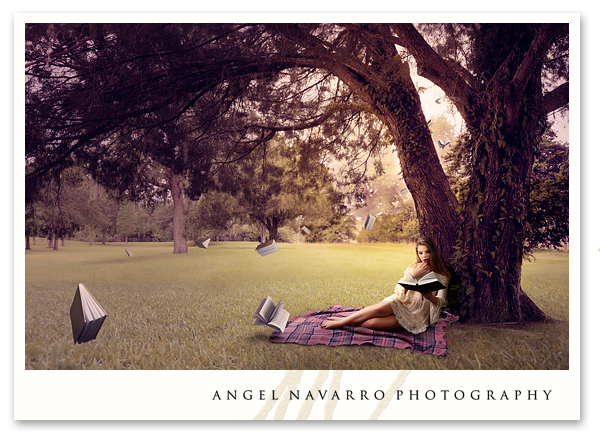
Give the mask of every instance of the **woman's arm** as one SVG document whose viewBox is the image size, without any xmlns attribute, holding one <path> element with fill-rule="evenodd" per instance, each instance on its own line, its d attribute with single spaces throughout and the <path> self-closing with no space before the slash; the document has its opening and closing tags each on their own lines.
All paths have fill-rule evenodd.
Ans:
<svg viewBox="0 0 600 439">
<path fill-rule="evenodd" d="M 421 292 L 421 293 L 425 299 L 429 300 L 433 305 L 437 306 L 438 302 L 438 298 L 432 292 L 428 291 L 424 292 Z"/>
</svg>

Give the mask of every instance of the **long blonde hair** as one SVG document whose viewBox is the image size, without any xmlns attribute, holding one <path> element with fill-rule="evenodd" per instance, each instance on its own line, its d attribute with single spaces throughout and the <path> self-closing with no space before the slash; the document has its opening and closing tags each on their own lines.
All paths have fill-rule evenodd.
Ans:
<svg viewBox="0 0 600 439">
<path fill-rule="evenodd" d="M 425 246 L 429 248 L 431 255 L 430 264 L 431 270 L 435 272 L 446 276 L 451 277 L 450 271 L 446 265 L 443 261 L 437 245 L 433 239 L 429 237 L 422 237 L 418 239 L 416 244 L 415 249 L 417 257 L 417 263 L 421 262 L 418 252 L 418 246 Z"/>
</svg>

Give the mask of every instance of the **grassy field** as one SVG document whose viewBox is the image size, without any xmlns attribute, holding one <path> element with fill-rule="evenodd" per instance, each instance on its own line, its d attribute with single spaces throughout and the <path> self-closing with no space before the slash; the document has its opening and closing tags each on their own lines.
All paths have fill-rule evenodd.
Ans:
<svg viewBox="0 0 600 439">
<path fill-rule="evenodd" d="M 411 351 L 364 346 L 331 347 L 271 344 L 268 340 L 271 329 L 254 325 L 252 315 L 261 299 L 269 295 L 276 301 L 283 301 L 293 317 L 334 305 L 359 306 L 377 302 L 391 293 L 406 266 L 415 261 L 413 245 L 373 245 L 281 244 L 278 252 L 263 258 L 254 251 L 255 243 L 211 243 L 207 250 L 191 246 L 188 254 L 173 255 L 171 243 L 129 243 L 134 257 L 127 257 L 124 242 L 105 245 L 69 242 L 58 251 L 46 249 L 46 242 L 39 239 L 26 254 L 25 329 L 25 368 L 30 369 L 238 369 L 249 370 L 282 369 L 286 370 L 377 369 L 411 370 L 426 369 L 568 369 L 568 253 L 539 252 L 534 262 L 523 262 L 523 287 L 532 299 L 558 322 L 520 326 L 479 327 L 456 322 L 445 331 L 450 339 L 448 357 L 417 354 Z M 80 282 L 85 284 L 109 315 L 95 341 L 73 345 L 69 311 L 76 288 Z"/>
</svg>

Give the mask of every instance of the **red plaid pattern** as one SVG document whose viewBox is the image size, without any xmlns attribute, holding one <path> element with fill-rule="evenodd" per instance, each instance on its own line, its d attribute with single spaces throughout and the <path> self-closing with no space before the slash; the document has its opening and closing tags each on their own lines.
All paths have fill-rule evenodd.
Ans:
<svg viewBox="0 0 600 439">
<path fill-rule="evenodd" d="M 335 305 L 324 311 L 319 311 L 291 319 L 288 323 L 284 332 L 275 332 L 271 334 L 270 341 L 274 343 L 293 343 L 305 345 L 314 345 L 321 344 L 331 346 L 371 344 L 375 346 L 408 349 L 425 354 L 431 354 L 441 356 L 447 356 L 447 340 L 444 330 L 449 324 L 459 319 L 458 317 L 444 310 L 436 324 L 428 327 L 426 331 L 420 334 L 413 334 L 405 330 L 378 331 L 360 327 L 348 326 L 333 330 L 321 328 L 321 324 L 330 316 L 343 317 L 362 308 L 346 308 L 339 305 Z"/>
</svg>

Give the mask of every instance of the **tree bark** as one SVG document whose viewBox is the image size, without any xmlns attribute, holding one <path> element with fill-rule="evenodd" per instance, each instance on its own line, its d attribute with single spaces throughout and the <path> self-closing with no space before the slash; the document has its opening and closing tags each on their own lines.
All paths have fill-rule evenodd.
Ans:
<svg viewBox="0 0 600 439">
<path fill-rule="evenodd" d="M 174 247 L 173 254 L 177 254 L 188 253 L 188 246 L 185 231 L 185 220 L 184 197 L 183 187 L 184 179 L 182 175 L 172 172 L 169 176 L 171 194 L 173 201 L 173 229 Z"/>
</svg>

